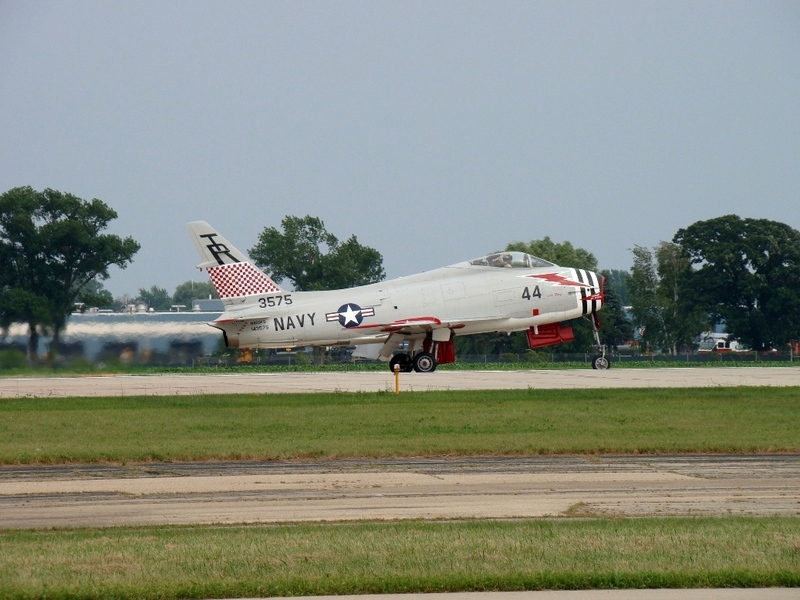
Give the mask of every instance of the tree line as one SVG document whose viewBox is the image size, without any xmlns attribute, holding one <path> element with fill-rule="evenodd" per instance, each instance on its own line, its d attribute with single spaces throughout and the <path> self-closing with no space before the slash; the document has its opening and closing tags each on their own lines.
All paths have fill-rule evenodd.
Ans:
<svg viewBox="0 0 800 600">
<path fill-rule="evenodd" d="M 55 346 L 78 297 L 90 303 L 103 300 L 93 295 L 93 282 L 108 279 L 108 268 L 113 264 L 125 269 L 141 246 L 130 237 L 123 238 L 103 232 L 118 213 L 97 198 L 87 202 L 71 194 L 49 189 L 39 192 L 28 186 L 11 189 L 0 196 L 0 327 L 6 330 L 14 322 L 26 323 L 29 328 L 28 356 L 33 361 L 37 356 L 39 334 L 51 332 Z"/>
<path fill-rule="evenodd" d="M 800 340 L 800 232 L 785 224 L 764 219 L 750 219 L 731 214 L 695 223 L 678 231 L 670 242 L 661 242 L 652 250 L 639 246 L 633 248 L 634 259 L 629 282 L 633 321 L 640 329 L 644 343 L 652 349 L 673 353 L 691 349 L 698 334 L 721 322 L 732 338 L 757 351 L 783 350 Z"/>
<path fill-rule="evenodd" d="M 722 322 L 731 336 L 755 350 L 782 349 L 800 339 L 800 232 L 783 223 L 728 215 L 682 227 L 669 242 L 662 241 L 652 249 L 634 245 L 631 270 L 599 270 L 594 254 L 569 242 L 555 243 L 549 238 L 508 244 L 505 250 L 526 252 L 557 264 L 599 272 L 605 279 L 606 305 L 601 314 L 603 343 L 612 348 L 630 341 L 635 329 L 645 348 L 674 354 L 692 349 L 699 334 Z M 7 330 L 11 322 L 27 323 L 29 330 L 28 355 L 35 360 L 39 335 L 50 333 L 57 348 L 58 337 L 75 305 L 122 308 L 102 286 L 111 264 L 125 269 L 141 246 L 134 239 L 103 233 L 117 213 L 98 198 L 88 201 L 49 188 L 41 192 L 21 186 L 0 195 L 0 329 Z M 297 291 L 338 289 L 382 281 L 385 276 L 380 252 L 360 243 L 354 235 L 342 241 L 326 230 L 320 218 L 285 216 L 279 228 L 266 227 L 249 253 L 252 259 L 278 283 L 286 281 Z M 155 310 L 169 310 L 174 304 L 191 307 L 193 299 L 218 297 L 210 282 L 184 282 L 171 295 L 162 287 L 141 288 L 136 300 Z M 485 334 L 457 338 L 457 352 L 475 354 L 523 353 L 527 350 L 525 335 Z M 589 351 L 593 342 L 589 323 L 572 322 L 576 340 L 560 349 L 566 352 Z"/>
</svg>

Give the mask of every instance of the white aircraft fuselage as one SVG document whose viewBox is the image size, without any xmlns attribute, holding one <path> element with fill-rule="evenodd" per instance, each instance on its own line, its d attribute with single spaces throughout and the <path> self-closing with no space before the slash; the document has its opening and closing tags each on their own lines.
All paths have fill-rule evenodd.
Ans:
<svg viewBox="0 0 800 600">
<path fill-rule="evenodd" d="M 375 357 L 399 363 L 402 370 L 432 371 L 437 364 L 454 360 L 453 336 L 481 333 L 527 331 L 530 347 L 538 347 L 572 340 L 571 329 L 557 324 L 587 315 L 597 325 L 596 313 L 603 305 L 603 280 L 591 271 L 559 266 L 520 252 L 502 252 L 422 273 L 369 285 L 333 291 L 300 292 L 283 290 L 205 222 L 189 223 L 195 245 L 205 260 L 199 267 L 206 268 L 225 306 L 224 314 L 209 324 L 223 331 L 227 346 L 233 348 L 283 348 L 300 346 L 375 345 Z M 393 353 L 404 340 L 410 349 L 394 360 Z M 417 353 L 427 355 L 428 360 L 414 360 Z"/>
</svg>

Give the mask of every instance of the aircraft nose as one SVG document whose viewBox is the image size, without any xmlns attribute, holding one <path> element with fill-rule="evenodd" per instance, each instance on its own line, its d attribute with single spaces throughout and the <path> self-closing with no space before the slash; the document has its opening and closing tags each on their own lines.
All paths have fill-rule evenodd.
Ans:
<svg viewBox="0 0 800 600">
<path fill-rule="evenodd" d="M 588 277 L 591 287 L 587 290 L 584 299 L 586 303 L 586 312 L 590 313 L 594 313 L 601 309 L 605 301 L 604 288 L 606 278 L 593 272 L 588 272 Z"/>
</svg>

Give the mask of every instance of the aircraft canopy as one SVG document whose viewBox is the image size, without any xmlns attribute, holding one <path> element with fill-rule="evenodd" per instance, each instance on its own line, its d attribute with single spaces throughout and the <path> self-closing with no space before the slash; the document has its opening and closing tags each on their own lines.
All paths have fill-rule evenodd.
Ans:
<svg viewBox="0 0 800 600">
<path fill-rule="evenodd" d="M 556 265 L 538 257 L 517 251 L 507 251 L 494 253 L 469 261 L 469 265 L 480 266 L 487 266 L 505 268 L 523 268 L 527 269 L 543 267 L 552 267 Z"/>
</svg>

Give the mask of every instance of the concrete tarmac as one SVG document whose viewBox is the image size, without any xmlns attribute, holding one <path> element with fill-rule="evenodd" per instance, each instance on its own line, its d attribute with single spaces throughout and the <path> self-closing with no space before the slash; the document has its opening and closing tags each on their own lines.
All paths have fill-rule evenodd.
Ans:
<svg viewBox="0 0 800 600">
<path fill-rule="evenodd" d="M 383 372 L 276 373 L 150 375 L 134 376 L 128 375 L 46 378 L 0 378 L 0 398 L 96 396 L 187 395 L 239 393 L 379 392 L 395 390 L 395 376 L 387 370 Z M 800 363 L 797 367 L 716 367 L 614 369 L 599 371 L 589 369 L 498 371 L 456 371 L 442 370 L 428 374 L 408 373 L 400 374 L 400 391 L 503 389 L 655 388 L 676 387 L 779 386 L 800 386 Z"/>
<path fill-rule="evenodd" d="M 799 600 L 800 590 L 788 588 L 761 588 L 759 589 L 693 589 L 689 590 L 673 589 L 592 590 L 580 591 L 534 591 L 512 592 L 486 592 L 382 595 L 339 596 L 319 596 L 302 598 L 297 600 L 515 600 Z"/>
<path fill-rule="evenodd" d="M 217 463 L 147 463 L 121 466 L 100 465 L 0 467 L 0 528 L 96 527 L 174 524 L 267 523 L 415 519 L 487 519 L 580 517 L 708 516 L 721 515 L 762 516 L 800 516 L 800 456 L 706 456 L 494 457 Z"/>
<path fill-rule="evenodd" d="M 141 466 L 141 473 L 113 472 L 106 476 L 83 472 L 83 467 L 0 468 L 0 526 L 9 528 L 159 522 L 259 522 L 281 506 L 281 520 L 339 520 L 348 513 L 356 518 L 434 518 L 534 516 L 563 514 L 577 507 L 591 515 L 637 516 L 652 514 L 797 514 L 800 506 L 800 457 L 680 457 L 532 458 L 527 460 L 552 462 L 492 468 L 456 465 L 461 475 L 431 472 L 432 467 L 384 465 L 372 469 L 341 467 L 337 473 L 315 467 L 300 473 L 231 472 L 231 463 L 224 464 L 224 472 L 197 472 L 195 466 L 165 465 L 165 469 L 178 472 L 153 473 L 153 465 Z M 128 376 L 0 379 L 0 398 L 317 392 L 394 391 L 394 375 L 386 372 Z M 496 389 L 660 388 L 667 387 L 800 386 L 800 368 L 784 367 L 691 368 L 525 371 L 438 371 L 432 374 L 401 374 L 400 391 Z M 610 590 L 360 596 L 356 600 L 629 600 L 643 598 L 658 600 L 735 600 L 800 599 L 799 589 Z"/>
<path fill-rule="evenodd" d="M 303 598 L 298 600 L 478 600 L 660 600 L 799 600 L 800 590 L 788 588 L 761 588 L 759 589 L 693 589 L 689 590 L 673 589 L 598 590 L 571 591 L 483 592 L 427 594 L 368 595 L 352 596 L 319 596 Z"/>
</svg>

